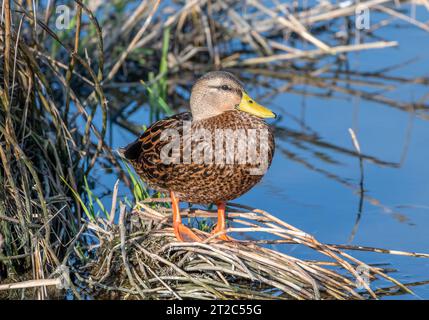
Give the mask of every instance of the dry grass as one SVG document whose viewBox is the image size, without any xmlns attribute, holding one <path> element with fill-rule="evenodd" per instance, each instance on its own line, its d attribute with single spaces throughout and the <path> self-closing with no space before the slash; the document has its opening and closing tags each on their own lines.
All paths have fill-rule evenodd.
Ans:
<svg viewBox="0 0 429 320">
<path fill-rule="evenodd" d="M 73 198 L 69 185 L 81 192 L 84 179 L 94 166 L 101 153 L 112 154 L 103 142 L 106 129 L 106 118 L 102 123 L 100 131 L 93 123 L 93 113 L 103 110 L 106 115 L 106 104 L 97 73 L 90 65 L 89 61 L 76 53 L 79 40 L 80 12 L 77 17 L 75 47 L 68 46 L 46 25 L 42 23 L 38 26 L 40 34 L 35 34 L 35 19 L 32 11 L 18 3 L 3 0 L 4 16 L 1 23 L 0 52 L 1 95 L 0 116 L 0 184 L 2 188 L 0 194 L 0 232 L 5 241 L 0 248 L 0 281 L 17 282 L 28 279 L 45 280 L 68 258 L 82 223 L 82 210 Z M 91 88 L 96 92 L 94 101 L 83 104 L 81 95 L 70 86 L 72 72 L 77 66 L 86 72 L 91 80 Z M 67 65 L 57 63 L 50 50 L 56 46 L 62 54 L 67 56 Z M 42 38 L 42 30 L 51 36 L 37 45 L 36 37 Z M 43 299 L 47 294 L 46 290 L 34 291 L 34 296 Z M 78 13 L 82 9 L 77 3 Z M 97 40 L 102 41 L 100 33 Z"/>
<path fill-rule="evenodd" d="M 160 203 L 167 200 L 157 198 L 142 201 L 129 213 L 121 206 L 119 224 L 115 225 L 101 219 L 96 223 L 89 223 L 87 227 L 100 243 L 92 247 L 94 256 L 84 265 L 73 269 L 82 294 L 97 299 L 278 299 L 355 299 L 380 298 L 369 286 L 375 279 L 383 279 L 402 292 L 412 293 L 411 290 L 390 276 L 381 268 L 368 265 L 335 246 L 321 243 L 311 235 L 292 226 L 264 211 L 230 203 L 228 216 L 231 227 L 226 231 L 245 238 L 255 234 L 255 238 L 261 238 L 261 233 L 269 234 L 262 240 L 237 240 L 233 242 L 216 241 L 210 234 L 197 229 L 193 230 L 206 240 L 202 243 L 180 243 L 175 241 L 171 223 L 171 210 Z M 307 261 L 283 252 L 291 245 L 298 251 L 296 245 L 306 247 L 324 257 L 318 261 Z M 189 218 L 209 219 L 216 216 L 215 212 L 197 209 L 182 211 L 183 215 Z M 429 255 L 402 252 L 407 255 L 428 258 Z M 349 246 L 349 249 L 359 250 L 363 248 Z M 399 254 L 388 250 L 384 253 Z M 366 275 L 370 282 L 364 281 Z M 275 243 L 276 251 L 271 248 Z"/>
<path fill-rule="evenodd" d="M 200 223 L 216 216 L 216 212 L 202 209 L 187 209 L 182 211 L 183 217 L 200 220 L 199 227 L 192 230 L 205 239 L 203 243 L 191 243 L 177 242 L 172 231 L 171 211 L 165 203 L 169 198 L 157 198 L 140 201 L 132 211 L 120 202 L 118 211 L 114 200 L 112 212 L 117 212 L 118 223 L 114 223 L 115 215 L 106 220 L 100 217 L 91 222 L 86 220 L 79 234 L 86 239 L 75 247 L 74 264 L 63 265 L 52 274 L 51 279 L 0 284 L 0 290 L 10 290 L 16 292 L 20 289 L 43 288 L 53 297 L 61 297 L 67 288 L 78 299 L 296 299 L 376 299 L 392 294 L 413 293 L 409 287 L 423 283 L 403 284 L 387 274 L 388 270 L 362 262 L 340 248 L 351 250 L 361 250 L 412 257 L 429 258 L 429 254 L 405 252 L 355 246 L 343 246 L 323 244 L 309 234 L 292 226 L 264 211 L 233 203 L 228 203 L 228 233 L 246 239 L 229 242 L 218 241 L 211 234 L 200 230 L 208 225 Z M 321 256 L 316 260 L 307 260 L 285 253 L 293 246 L 293 252 L 301 252 L 299 248 L 307 248 Z M 374 281 L 378 281 L 377 290 L 372 290 Z M 253 235 L 264 240 L 249 240 Z"/>
</svg>

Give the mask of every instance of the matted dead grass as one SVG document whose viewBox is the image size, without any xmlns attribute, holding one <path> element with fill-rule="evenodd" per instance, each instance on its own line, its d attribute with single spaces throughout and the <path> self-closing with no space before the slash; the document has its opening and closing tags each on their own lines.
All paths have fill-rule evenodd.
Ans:
<svg viewBox="0 0 429 320">
<path fill-rule="evenodd" d="M 335 246 L 321 243 L 311 235 L 262 210 L 236 204 L 229 204 L 228 220 L 232 226 L 226 231 L 240 238 L 244 235 L 259 238 L 264 233 L 269 235 L 269 240 L 240 240 L 230 242 L 218 241 L 210 233 L 194 228 L 195 232 L 206 239 L 203 243 L 177 242 L 174 236 L 172 227 L 171 210 L 161 204 L 162 199 L 151 199 L 138 203 L 131 212 L 127 212 L 125 206 L 121 206 L 119 224 L 101 220 L 88 226 L 100 241 L 93 259 L 86 265 L 73 271 L 78 273 L 77 280 L 85 294 L 97 299 L 283 299 L 377 299 L 377 295 L 370 287 L 370 282 L 382 278 L 404 292 L 412 293 L 411 290 L 390 276 L 381 268 L 372 266 L 356 258 Z M 285 246 L 304 246 L 327 258 L 309 261 L 286 253 Z M 188 209 L 182 211 L 183 216 L 190 218 L 207 219 L 217 216 L 215 212 L 201 209 Z M 413 253 L 402 253 L 410 256 L 417 255 Z M 276 251 L 272 248 L 271 244 L 276 244 Z"/>
</svg>

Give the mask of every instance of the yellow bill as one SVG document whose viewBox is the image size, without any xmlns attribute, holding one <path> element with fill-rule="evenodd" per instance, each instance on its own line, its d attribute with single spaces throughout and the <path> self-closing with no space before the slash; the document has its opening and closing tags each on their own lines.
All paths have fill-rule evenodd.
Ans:
<svg viewBox="0 0 429 320">
<path fill-rule="evenodd" d="M 238 110 L 249 113 L 260 118 L 275 118 L 276 114 L 272 112 L 272 111 L 257 103 L 244 92 L 243 92 L 241 101 L 239 105 L 237 107 Z"/>
</svg>

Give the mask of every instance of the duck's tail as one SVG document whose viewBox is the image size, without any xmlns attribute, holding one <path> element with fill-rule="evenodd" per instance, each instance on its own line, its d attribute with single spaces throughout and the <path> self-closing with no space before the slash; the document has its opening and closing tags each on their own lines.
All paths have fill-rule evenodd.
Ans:
<svg viewBox="0 0 429 320">
<path fill-rule="evenodd" d="M 123 157 L 132 162 L 138 160 L 140 153 L 141 155 L 142 147 L 142 143 L 143 142 L 138 139 L 137 140 L 131 143 L 125 147 L 118 150 L 118 153 Z"/>
</svg>

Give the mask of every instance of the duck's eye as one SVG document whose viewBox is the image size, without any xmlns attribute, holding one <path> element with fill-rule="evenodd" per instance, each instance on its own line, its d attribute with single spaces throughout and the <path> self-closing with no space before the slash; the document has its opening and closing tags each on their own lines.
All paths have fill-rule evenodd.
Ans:
<svg viewBox="0 0 429 320">
<path fill-rule="evenodd" d="M 227 85 L 222 85 L 220 88 L 223 90 L 227 91 L 231 90 L 231 87 Z"/>
</svg>

